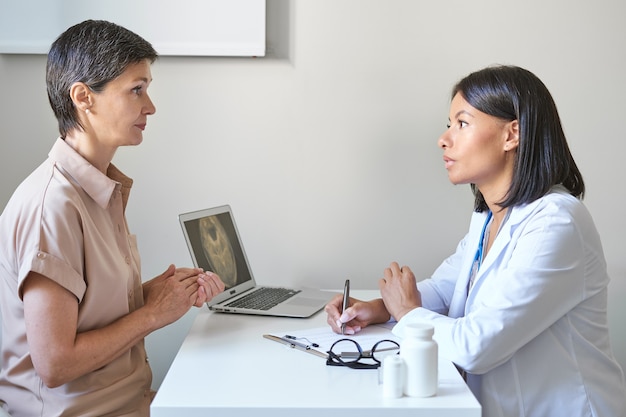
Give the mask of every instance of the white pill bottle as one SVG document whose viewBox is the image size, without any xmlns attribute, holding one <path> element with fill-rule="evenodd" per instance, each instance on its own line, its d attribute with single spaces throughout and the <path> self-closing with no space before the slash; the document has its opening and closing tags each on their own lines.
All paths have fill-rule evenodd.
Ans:
<svg viewBox="0 0 626 417">
<path fill-rule="evenodd" d="M 405 333 L 405 338 L 401 341 L 400 355 L 404 362 L 405 366 L 405 373 L 404 394 L 411 397 L 429 397 L 435 395 L 437 391 L 438 381 L 438 345 L 433 339 L 434 329 L 432 325 L 425 323 L 413 323 L 406 326 Z"/>
</svg>

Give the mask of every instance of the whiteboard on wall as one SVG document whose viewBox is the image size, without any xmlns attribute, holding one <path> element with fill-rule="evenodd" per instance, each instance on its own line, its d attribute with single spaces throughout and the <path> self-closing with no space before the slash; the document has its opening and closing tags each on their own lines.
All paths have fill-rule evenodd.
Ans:
<svg viewBox="0 0 626 417">
<path fill-rule="evenodd" d="M 265 0 L 43 0 L 0 0 L 0 53 L 35 54 L 47 54 L 51 44 L 68 27 L 87 19 L 99 19 L 111 21 L 127 28 L 143 37 L 151 43 L 160 55 L 201 56 L 265 56 Z"/>
</svg>

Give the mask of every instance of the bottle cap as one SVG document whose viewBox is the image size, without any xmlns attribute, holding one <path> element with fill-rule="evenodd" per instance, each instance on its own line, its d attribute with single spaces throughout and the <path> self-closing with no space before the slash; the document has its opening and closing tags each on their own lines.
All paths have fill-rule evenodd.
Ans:
<svg viewBox="0 0 626 417">
<path fill-rule="evenodd" d="M 434 328 L 432 325 L 425 323 L 410 323 L 412 324 L 407 324 L 406 329 L 406 336 L 425 337 L 432 337 L 434 333 Z"/>
</svg>

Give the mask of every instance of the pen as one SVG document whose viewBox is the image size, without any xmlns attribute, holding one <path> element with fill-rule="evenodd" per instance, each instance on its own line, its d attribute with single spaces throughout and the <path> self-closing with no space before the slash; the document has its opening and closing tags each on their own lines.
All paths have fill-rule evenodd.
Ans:
<svg viewBox="0 0 626 417">
<path fill-rule="evenodd" d="M 350 281 L 349 279 L 346 279 L 344 287 L 343 297 L 342 308 L 342 314 L 348 307 L 349 301 Z M 342 322 L 341 329 L 341 335 L 345 334 L 345 328 L 346 324 Z"/>
</svg>

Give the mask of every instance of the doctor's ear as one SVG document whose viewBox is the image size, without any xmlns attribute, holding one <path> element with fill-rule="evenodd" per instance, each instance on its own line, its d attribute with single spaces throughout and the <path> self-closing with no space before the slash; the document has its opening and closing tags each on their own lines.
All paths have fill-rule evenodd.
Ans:
<svg viewBox="0 0 626 417">
<path fill-rule="evenodd" d="M 504 151 L 508 152 L 516 149 L 519 145 L 519 122 L 516 120 L 512 120 L 514 121 L 509 122 L 506 130 L 507 134 L 504 144 Z"/>
<path fill-rule="evenodd" d="M 85 83 L 81 82 L 75 82 L 70 88 L 70 97 L 75 106 L 79 111 L 84 112 L 88 114 L 93 104 L 93 92 Z"/>
</svg>

